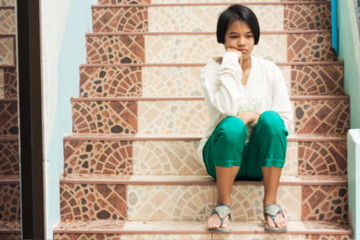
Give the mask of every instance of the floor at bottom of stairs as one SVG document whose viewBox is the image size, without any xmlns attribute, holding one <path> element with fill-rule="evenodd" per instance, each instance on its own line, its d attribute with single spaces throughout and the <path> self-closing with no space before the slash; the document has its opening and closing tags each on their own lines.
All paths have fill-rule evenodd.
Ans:
<svg viewBox="0 0 360 240">
<path fill-rule="evenodd" d="M 54 239 L 95 239 L 104 239 L 108 240 L 123 239 L 196 239 L 242 239 L 246 240 L 265 239 L 271 239 L 312 240 L 316 239 L 327 240 L 350 240 L 352 232 L 345 223 L 318 221 L 293 221 L 288 223 L 288 230 L 286 234 L 272 234 L 264 232 L 264 224 L 258 221 L 250 222 L 232 222 L 232 234 L 213 234 L 206 229 L 206 223 L 202 221 L 161 222 L 147 221 L 125 221 L 99 220 L 86 222 L 77 221 L 65 222 L 60 223 L 54 229 Z"/>
</svg>

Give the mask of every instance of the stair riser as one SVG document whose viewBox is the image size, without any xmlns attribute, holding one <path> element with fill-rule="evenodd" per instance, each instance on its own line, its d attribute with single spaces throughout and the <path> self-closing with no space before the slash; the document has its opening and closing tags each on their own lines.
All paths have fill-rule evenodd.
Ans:
<svg viewBox="0 0 360 240">
<path fill-rule="evenodd" d="M 214 235 L 206 234 L 145 234 L 92 234 L 55 234 L 54 237 L 55 240 L 71 240 L 75 239 L 84 240 L 96 240 L 100 239 L 105 240 L 116 240 L 121 238 L 123 240 L 145 240 L 164 239 L 181 240 L 185 239 L 188 240 L 224 240 L 222 239 L 231 240 L 252 240 L 256 239 L 267 240 L 313 240 L 317 239 L 326 240 L 351 240 L 351 237 L 347 235 L 320 235 L 298 234 L 287 234 L 285 235 L 273 234 L 212 234 Z"/>
<path fill-rule="evenodd" d="M 17 141 L 0 141 L 0 175 L 15 175 L 19 174 L 19 145 Z"/>
<path fill-rule="evenodd" d="M 5 8 L 7 9 L 0 9 L 0 34 L 15 34 L 16 32 L 16 26 L 15 19 L 16 21 L 15 13 L 15 9 L 11 9 Z M 11 5 L 14 6 L 14 3 L 10 3 L 9 1 L 8 5 L 6 2 L 2 1 L 3 5 L 4 3 L 6 7 L 7 6 Z"/>
<path fill-rule="evenodd" d="M 190 101 L 177 101 L 122 101 L 84 101 L 80 102 L 76 101 L 72 101 L 73 117 L 73 133 L 98 133 L 131 134 L 135 133 L 150 134 L 203 134 L 206 130 L 208 126 L 208 119 L 207 108 L 205 102 L 196 100 Z M 294 113 L 295 127 L 295 133 L 345 133 L 349 128 L 350 117 L 349 116 L 349 100 L 292 100 Z"/>
<path fill-rule="evenodd" d="M 197 158 L 196 153 L 199 141 L 126 141 L 92 140 L 65 140 L 64 145 L 65 173 L 100 174 L 133 175 L 207 175 L 206 171 L 202 162 Z M 300 175 L 347 175 L 347 151 L 346 142 L 288 142 L 287 157 L 282 174 L 291 176 Z"/>
<path fill-rule="evenodd" d="M 203 221 L 207 219 L 216 201 L 217 191 L 215 185 L 127 185 L 105 184 L 81 184 L 61 183 L 61 221 L 78 220 L 109 220 L 114 219 L 118 220 L 161 221 Z M 346 185 L 328 186 L 311 185 L 297 186 L 290 186 L 280 185 L 278 193 L 278 203 L 282 205 L 285 214 L 289 220 L 328 220 L 347 219 L 347 189 Z M 263 185 L 234 185 L 232 192 L 232 219 L 236 221 L 251 221 L 263 219 L 262 211 Z"/>
<path fill-rule="evenodd" d="M 15 234 L 17 233 L 10 233 L 8 234 L 4 233 L 0 233 L 0 239 L 5 240 L 21 240 L 21 233 Z"/>
<path fill-rule="evenodd" d="M 0 208 L 0 220 L 5 221 L 19 221 L 20 219 L 20 185 L 18 184 L 14 184 L 0 183 L 0 197 L 1 201 Z"/>
<path fill-rule="evenodd" d="M 12 68 L 13 69 L 4 69 L 3 73 L 4 91 L 4 97 L 7 98 L 17 98 L 17 84 L 16 69 Z M 1 71 L 0 69 L 0 73 L 1 75 Z"/>
<path fill-rule="evenodd" d="M 137 67 L 84 67 L 80 69 L 80 97 L 106 97 L 159 96 L 203 96 L 203 91 L 199 79 L 200 71 L 202 67 Z M 297 66 L 280 66 L 282 73 L 288 87 L 289 94 L 296 95 L 340 95 L 344 94 L 343 87 L 343 66 L 339 65 L 331 65 L 303 66 L 299 65 Z"/>
<path fill-rule="evenodd" d="M 16 63 L 15 60 L 16 53 L 15 52 L 15 48 L 16 44 L 15 39 L 14 37 L 0 37 L 0 65 L 13 65 Z"/>
<path fill-rule="evenodd" d="M 18 133 L 18 117 L 17 106 L 17 102 L 0 102 L 0 136 L 15 135 L 19 134 Z"/>
<path fill-rule="evenodd" d="M 132 7 L 97 7 L 93 8 L 93 32 L 121 32 L 125 31 L 134 32 L 195 32 L 212 32 L 216 30 L 217 18 L 221 12 L 225 10 L 229 5 L 212 6 L 183 6 L 161 7 L 141 7 L 132 5 Z M 257 16 L 262 31 L 290 30 L 295 29 L 300 30 L 327 29 L 331 29 L 331 9 L 330 4 L 313 4 L 309 5 L 300 5 L 296 6 L 290 5 L 247 5 Z M 189 4 L 189 1 L 184 2 Z"/>
<path fill-rule="evenodd" d="M 224 51 L 224 45 L 217 43 L 215 35 L 104 35 L 89 35 L 87 38 L 87 64 L 94 64 L 133 63 L 205 63 L 215 56 L 221 56 Z M 278 34 L 263 34 L 258 45 L 254 47 L 252 55 L 268 59 L 275 62 L 292 62 L 331 61 L 335 60 L 336 56 L 331 44 L 331 35 L 328 31 L 321 33 Z"/>
</svg>

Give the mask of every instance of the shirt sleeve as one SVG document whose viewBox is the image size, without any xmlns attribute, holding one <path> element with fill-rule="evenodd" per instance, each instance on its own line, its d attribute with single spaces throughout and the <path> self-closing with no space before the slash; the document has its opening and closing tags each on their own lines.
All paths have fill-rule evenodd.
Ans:
<svg viewBox="0 0 360 240">
<path fill-rule="evenodd" d="M 272 84 L 272 93 L 273 91 L 272 98 L 272 109 L 278 113 L 280 115 L 284 122 L 285 126 L 289 133 L 293 133 L 294 131 L 294 127 L 293 112 L 286 85 L 280 69 L 276 66 L 275 65 L 276 70 L 275 71 L 274 78 Z"/>
<path fill-rule="evenodd" d="M 221 113 L 228 116 L 235 116 L 237 112 L 237 103 L 242 96 L 243 88 L 241 84 L 242 74 L 242 70 L 238 62 L 238 55 L 233 52 L 226 52 L 223 56 L 222 62 L 219 70 L 213 67 L 214 65 L 209 64 L 204 67 L 201 71 L 200 76 L 201 84 L 203 88 L 205 96 L 206 101 L 208 101 Z"/>
</svg>

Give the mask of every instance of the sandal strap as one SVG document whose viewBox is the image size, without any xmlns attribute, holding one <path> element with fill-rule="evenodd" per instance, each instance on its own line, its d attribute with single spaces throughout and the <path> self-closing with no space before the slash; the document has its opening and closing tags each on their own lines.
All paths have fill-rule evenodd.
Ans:
<svg viewBox="0 0 360 240">
<path fill-rule="evenodd" d="M 281 213 L 283 217 L 284 218 L 285 218 L 284 214 L 280 206 L 276 204 L 270 204 L 264 207 L 264 217 L 266 222 L 266 216 L 270 216 L 273 221 L 274 225 L 276 225 L 276 221 L 275 221 L 277 214 Z"/>
<path fill-rule="evenodd" d="M 217 214 L 219 216 L 221 223 L 220 222 L 220 227 L 222 226 L 223 222 L 228 215 L 230 220 L 231 218 L 231 210 L 229 206 L 225 204 L 219 204 L 221 205 L 217 205 L 213 211 L 212 210 L 211 217 L 213 214 Z"/>
</svg>

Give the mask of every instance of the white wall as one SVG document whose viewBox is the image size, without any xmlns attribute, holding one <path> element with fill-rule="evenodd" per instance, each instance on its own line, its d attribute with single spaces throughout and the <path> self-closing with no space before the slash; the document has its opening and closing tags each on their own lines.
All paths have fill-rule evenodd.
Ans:
<svg viewBox="0 0 360 240">
<path fill-rule="evenodd" d="M 64 158 L 62 137 L 72 132 L 70 97 L 78 97 L 79 90 L 79 65 L 86 62 L 85 35 L 86 32 L 91 32 L 91 4 L 97 3 L 97 0 L 41 0 L 41 30 L 42 74 L 43 114 L 44 164 L 45 188 L 46 236 L 48 240 L 53 238 L 52 228 L 60 221 L 60 194 L 59 177 L 63 172 Z"/>
</svg>

